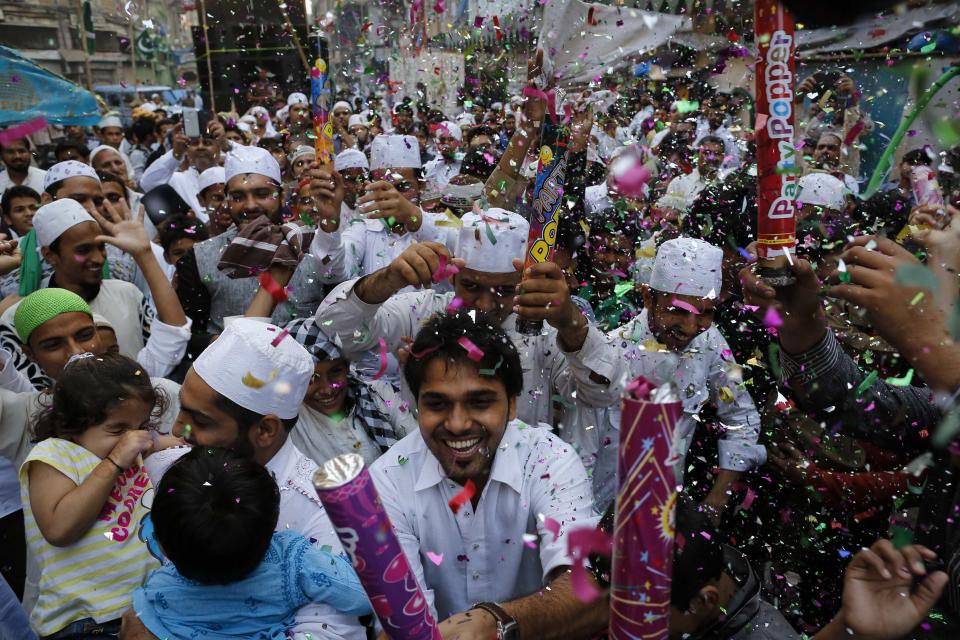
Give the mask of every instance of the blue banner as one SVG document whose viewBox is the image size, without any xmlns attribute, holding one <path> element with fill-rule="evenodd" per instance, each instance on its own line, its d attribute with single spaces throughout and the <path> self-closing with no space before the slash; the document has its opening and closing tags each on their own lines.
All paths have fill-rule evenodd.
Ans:
<svg viewBox="0 0 960 640">
<path fill-rule="evenodd" d="M 19 54 L 16 50 L 0 46 L 0 125 L 10 125 L 42 117 L 50 124 L 91 126 L 97 124 L 101 117 L 95 95 L 64 78 L 39 66 Z"/>
</svg>

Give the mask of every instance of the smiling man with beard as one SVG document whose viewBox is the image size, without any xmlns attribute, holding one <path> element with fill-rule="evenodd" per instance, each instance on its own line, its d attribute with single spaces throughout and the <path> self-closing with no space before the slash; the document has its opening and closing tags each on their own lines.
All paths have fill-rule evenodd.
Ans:
<svg viewBox="0 0 960 640">
<path fill-rule="evenodd" d="M 439 615 L 441 633 L 448 638 L 589 638 L 605 627 L 606 612 L 579 601 L 571 589 L 566 537 L 571 529 L 595 527 L 589 482 L 585 469 L 573 449 L 546 429 L 531 427 L 515 419 L 524 378 L 520 355 L 503 330 L 461 312 L 433 317 L 418 334 L 403 374 L 417 402 L 419 430 L 405 437 L 372 465 L 371 473 L 400 542 L 434 612 Z M 465 499 L 454 498 L 466 490 Z"/>
</svg>

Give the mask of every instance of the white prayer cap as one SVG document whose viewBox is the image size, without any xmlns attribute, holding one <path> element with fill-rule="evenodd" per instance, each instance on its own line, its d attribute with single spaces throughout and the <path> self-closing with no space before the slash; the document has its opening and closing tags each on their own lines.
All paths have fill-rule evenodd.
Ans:
<svg viewBox="0 0 960 640">
<path fill-rule="evenodd" d="M 495 102 L 491 105 L 491 109 L 495 111 L 502 111 L 503 109 L 503 103 L 501 102 Z"/>
<path fill-rule="evenodd" d="M 416 138 L 410 135 L 379 135 L 372 140 L 370 156 L 370 168 L 374 170 L 378 169 L 421 168 L 421 162 L 419 144 Z"/>
<path fill-rule="evenodd" d="M 339 109 L 344 108 L 351 112 L 354 110 L 349 103 L 345 101 L 339 101 L 334 104 L 332 109 L 330 113 L 333 114 Z"/>
<path fill-rule="evenodd" d="M 825 173 L 812 173 L 801 178 L 799 182 L 799 190 L 797 198 L 798 205 L 810 204 L 840 212 L 846 207 L 845 188 L 844 183 L 832 175 Z"/>
<path fill-rule="evenodd" d="M 452 137 L 458 141 L 462 141 L 462 132 L 460 126 L 453 122 L 447 121 L 439 123 L 437 130 L 437 137 L 441 132 L 445 131 Z"/>
<path fill-rule="evenodd" d="M 91 167 L 97 155 L 104 151 L 110 151 L 118 155 L 123 159 L 123 154 L 119 150 L 112 146 L 103 144 L 96 147 L 92 150 L 89 156 L 90 162 Z"/>
<path fill-rule="evenodd" d="M 349 169 L 369 169 L 369 163 L 364 153 L 356 149 L 346 149 L 335 156 L 334 165 L 335 171 L 341 171 Z"/>
<path fill-rule="evenodd" d="M 235 403 L 259 415 L 274 415 L 282 419 L 291 419 L 297 416 L 314 371 L 314 359 L 302 345 L 290 336 L 279 339 L 282 330 L 274 325 L 247 318 L 240 318 L 228 324 L 220 335 L 194 362 L 193 370 L 201 379 L 218 393 Z"/>
<path fill-rule="evenodd" d="M 360 125 L 365 127 L 369 127 L 370 123 L 363 114 L 354 114 L 349 117 L 348 124 L 348 128 L 351 128 L 357 125 Z"/>
<path fill-rule="evenodd" d="M 225 182 L 229 182 L 233 177 L 243 174 L 258 174 L 269 178 L 279 185 L 282 181 L 280 168 L 276 160 L 268 150 L 259 147 L 249 146 L 235 146 L 227 153 L 224 166 L 225 176 Z"/>
<path fill-rule="evenodd" d="M 658 249 L 650 279 L 650 287 L 658 291 L 701 298 L 718 298 L 722 285 L 722 250 L 702 240 L 684 237 L 680 237 L 663 243 Z"/>
<path fill-rule="evenodd" d="M 67 160 L 53 165 L 47 172 L 44 179 L 44 190 L 47 190 L 51 185 L 66 179 L 74 177 L 88 177 L 100 182 L 100 180 L 95 170 L 89 164 L 74 160 Z"/>
<path fill-rule="evenodd" d="M 461 219 L 463 225 L 459 232 L 456 256 L 465 260 L 465 268 L 488 273 L 514 273 L 516 270 L 512 263 L 513 259 L 524 259 L 529 231 L 529 224 L 525 218 L 515 213 L 498 208 L 490 208 L 478 214 L 474 212 L 466 213 Z"/>
<path fill-rule="evenodd" d="M 200 174 L 198 180 L 198 193 L 213 185 L 226 183 L 224 167 L 219 166 L 215 166 L 207 169 Z"/>
<path fill-rule="evenodd" d="M 509 102 L 511 106 L 516 107 L 522 106 L 524 102 L 524 98 L 520 96 L 512 96 Z"/>
<path fill-rule="evenodd" d="M 159 107 L 155 104 L 149 101 L 143 103 L 135 108 L 144 112 L 151 113 L 155 112 Z"/>
<path fill-rule="evenodd" d="M 302 104 L 309 105 L 309 101 L 307 97 L 304 93 L 294 92 L 289 95 L 287 99 L 287 107 L 292 106 L 296 104 Z"/>
<path fill-rule="evenodd" d="M 37 244 L 41 247 L 48 247 L 66 231 L 76 225 L 85 222 L 95 222 L 85 208 L 75 200 L 67 198 L 63 198 L 42 206 L 37 211 L 33 218 L 33 227 L 36 232 Z"/>
<path fill-rule="evenodd" d="M 299 145 L 290 156 L 290 162 L 294 162 L 303 157 L 310 157 L 316 159 L 316 152 L 315 148 L 307 145 Z"/>
<path fill-rule="evenodd" d="M 290 106 L 286 106 L 276 111 L 276 117 L 282 120 L 287 119 L 289 112 Z"/>
<path fill-rule="evenodd" d="M 100 121 L 97 126 L 101 129 L 109 127 L 115 127 L 124 128 L 121 120 L 118 116 L 114 115 L 105 115 Z"/>
<path fill-rule="evenodd" d="M 457 116 L 456 120 L 458 124 L 462 126 L 466 125 L 468 126 L 472 126 L 476 125 L 476 121 L 474 115 L 471 113 L 467 112 Z"/>
</svg>

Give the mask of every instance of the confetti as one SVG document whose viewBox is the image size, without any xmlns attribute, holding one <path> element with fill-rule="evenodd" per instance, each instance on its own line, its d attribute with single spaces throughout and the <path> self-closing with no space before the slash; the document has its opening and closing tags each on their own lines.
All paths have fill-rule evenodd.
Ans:
<svg viewBox="0 0 960 640">
<path fill-rule="evenodd" d="M 377 380 L 381 378 L 386 371 L 388 366 L 387 349 L 387 345 L 385 339 L 381 337 L 378 337 L 380 351 L 379 352 L 380 365 L 376 374 L 374 375 L 373 380 Z"/>
<path fill-rule="evenodd" d="M 475 362 L 481 362 L 484 356 L 484 352 L 480 349 L 466 336 L 462 336 L 457 340 L 458 344 L 466 350 L 469 359 Z"/>
<path fill-rule="evenodd" d="M 473 498 L 476 492 L 476 488 L 472 480 L 468 479 L 459 493 L 449 500 L 448 505 L 455 515 L 458 513 L 459 509 Z"/>
</svg>

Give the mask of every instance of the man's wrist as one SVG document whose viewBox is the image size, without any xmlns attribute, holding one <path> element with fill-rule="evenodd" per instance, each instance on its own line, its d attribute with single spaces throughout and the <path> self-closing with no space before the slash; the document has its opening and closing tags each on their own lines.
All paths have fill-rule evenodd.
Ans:
<svg viewBox="0 0 960 640">
<path fill-rule="evenodd" d="M 393 273 L 388 266 L 360 279 L 354 287 L 354 293 L 360 301 L 369 304 L 380 304 L 384 302 L 400 289 L 402 285 L 397 286 L 393 278 Z"/>
</svg>

